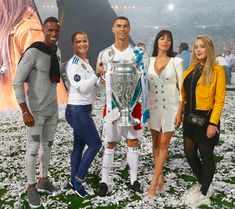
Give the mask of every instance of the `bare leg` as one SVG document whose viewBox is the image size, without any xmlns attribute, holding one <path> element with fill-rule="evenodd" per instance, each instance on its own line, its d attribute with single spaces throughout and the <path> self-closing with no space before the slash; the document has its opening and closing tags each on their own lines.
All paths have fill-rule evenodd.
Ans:
<svg viewBox="0 0 235 209">
<path fill-rule="evenodd" d="M 155 155 L 154 157 L 155 161 L 154 172 L 151 183 L 150 184 L 148 192 L 148 197 L 151 198 L 155 196 L 156 195 L 156 191 L 158 184 L 158 182 L 161 182 L 160 177 L 162 175 L 164 164 L 167 158 L 168 154 L 168 149 L 170 140 L 173 134 L 173 132 L 169 132 L 165 133 L 161 133 L 161 135 L 159 143 L 159 148 L 158 155 Z"/>
<path fill-rule="evenodd" d="M 159 177 L 158 179 L 157 188 L 158 193 L 159 192 L 163 191 L 164 183 L 164 176 L 163 172 L 162 172 Z"/>
<path fill-rule="evenodd" d="M 159 152 L 159 146 L 161 135 L 162 132 L 157 132 L 159 131 L 153 130 L 151 128 L 152 142 L 152 154 L 154 159 L 155 157 L 153 156 L 158 156 Z M 163 173 L 162 173 L 159 178 L 157 185 L 157 191 L 162 191 L 164 184 L 164 177 Z M 155 159 L 154 160 L 155 162 Z"/>
<path fill-rule="evenodd" d="M 150 129 L 152 138 L 152 153 L 154 161 L 155 161 L 155 156 L 158 155 L 159 149 L 160 136 L 160 132 L 156 131 L 157 130 Z"/>
</svg>

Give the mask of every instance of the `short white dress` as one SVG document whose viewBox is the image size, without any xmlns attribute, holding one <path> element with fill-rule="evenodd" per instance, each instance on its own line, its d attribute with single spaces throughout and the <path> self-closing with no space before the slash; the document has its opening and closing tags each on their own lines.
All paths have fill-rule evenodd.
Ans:
<svg viewBox="0 0 235 209">
<path fill-rule="evenodd" d="M 161 71 L 160 75 L 157 74 L 154 67 L 155 65 L 155 57 L 151 57 L 150 63 L 148 71 L 148 78 L 150 86 L 149 104 L 150 114 L 150 118 L 148 124 L 150 128 L 158 131 L 167 132 L 171 132 L 175 130 L 174 122 L 175 118 L 177 112 L 179 107 L 179 103 L 181 100 L 181 88 L 183 69 L 183 61 L 180 57 L 171 58 L 165 68 Z M 176 87 L 178 82 L 179 89 Z"/>
</svg>

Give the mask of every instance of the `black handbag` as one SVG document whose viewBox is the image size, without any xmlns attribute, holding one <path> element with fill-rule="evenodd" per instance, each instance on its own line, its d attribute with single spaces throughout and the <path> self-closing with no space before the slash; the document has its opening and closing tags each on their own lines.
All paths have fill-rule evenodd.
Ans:
<svg viewBox="0 0 235 209">
<path fill-rule="evenodd" d="M 188 123 L 189 123 L 196 126 L 201 127 L 206 127 L 204 126 L 208 125 L 209 121 L 209 116 L 208 118 L 209 112 L 208 113 L 206 116 L 199 115 L 195 113 L 190 112 L 187 119 L 188 119 Z"/>
</svg>

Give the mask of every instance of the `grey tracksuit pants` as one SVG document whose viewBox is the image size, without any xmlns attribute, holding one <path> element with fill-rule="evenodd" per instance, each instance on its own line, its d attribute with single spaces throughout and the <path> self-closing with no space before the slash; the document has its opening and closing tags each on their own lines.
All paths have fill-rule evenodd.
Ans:
<svg viewBox="0 0 235 209">
<path fill-rule="evenodd" d="M 28 184 L 32 184 L 36 183 L 36 178 L 35 180 L 36 172 L 37 157 L 39 157 L 39 163 L 40 163 L 39 167 L 40 177 L 47 177 L 48 173 L 49 164 L 51 155 L 51 149 L 53 142 L 54 136 L 56 129 L 58 121 L 58 113 L 54 114 L 54 115 L 46 117 L 38 116 L 34 116 L 35 124 L 33 127 L 28 127 L 26 128 L 27 132 L 27 140 L 26 163 L 26 168 L 27 182 Z"/>
</svg>

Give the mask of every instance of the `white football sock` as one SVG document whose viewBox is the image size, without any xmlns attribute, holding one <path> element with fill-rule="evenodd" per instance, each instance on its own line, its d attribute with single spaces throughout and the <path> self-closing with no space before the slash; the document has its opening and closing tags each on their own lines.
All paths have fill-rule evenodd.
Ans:
<svg viewBox="0 0 235 209">
<path fill-rule="evenodd" d="M 132 186 L 134 182 L 134 181 L 138 180 L 137 179 L 138 161 L 139 163 L 138 156 L 139 156 L 138 147 L 128 147 L 127 158 L 127 162 L 130 168 L 130 179 Z"/>
<path fill-rule="evenodd" d="M 110 179 L 109 180 L 109 175 L 111 168 L 113 164 L 114 158 L 114 148 L 112 149 L 108 149 L 106 146 L 105 149 L 103 156 L 102 169 L 102 178 L 101 182 L 103 182 L 107 184 L 109 183 Z"/>
</svg>

